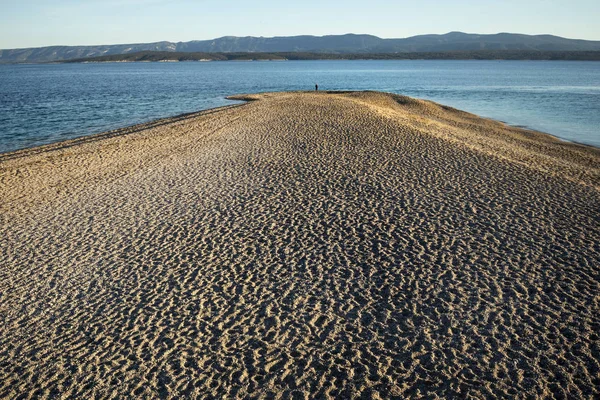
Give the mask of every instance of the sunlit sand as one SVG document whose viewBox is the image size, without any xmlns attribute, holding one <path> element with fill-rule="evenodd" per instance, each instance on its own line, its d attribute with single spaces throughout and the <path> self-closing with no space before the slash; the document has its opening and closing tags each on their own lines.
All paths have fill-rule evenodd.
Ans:
<svg viewBox="0 0 600 400">
<path fill-rule="evenodd" d="M 600 267 L 600 151 L 428 102 L 382 93 L 318 93 L 275 93 L 237 97 L 251 102 L 156 122 L 105 134 L 0 156 L 0 397 L 145 398 L 348 398 L 568 396 L 599 397 Z"/>
</svg>

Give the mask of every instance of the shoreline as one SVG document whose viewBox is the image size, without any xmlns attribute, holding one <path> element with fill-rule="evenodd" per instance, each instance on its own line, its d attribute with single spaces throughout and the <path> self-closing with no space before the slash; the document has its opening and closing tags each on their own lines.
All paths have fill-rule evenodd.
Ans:
<svg viewBox="0 0 600 400">
<path fill-rule="evenodd" d="M 24 148 L 6 152 L 0 152 L 0 161 L 23 157 L 30 155 L 37 154 L 49 151 L 58 150 L 86 143 L 129 134 L 141 132 L 145 130 L 175 122 L 183 121 L 200 116 L 207 115 L 227 109 L 241 106 L 245 104 L 243 103 L 210 108 L 208 109 L 179 114 L 173 116 L 155 119 L 150 121 L 92 134 L 45 144 Z"/>
<path fill-rule="evenodd" d="M 209 59 L 187 60 L 166 59 L 164 60 L 138 60 L 92 61 L 71 61 L 69 60 L 38 62 L 0 63 L 0 66 L 4 65 L 8 66 L 21 65 L 53 65 L 76 64 L 108 64 L 112 63 L 116 64 L 127 63 L 155 63 L 170 62 L 189 63 L 222 62 L 281 62 L 326 61 L 336 62 L 355 61 L 388 61 L 392 62 L 397 61 L 438 61 L 461 62 L 467 61 L 480 62 L 492 61 L 505 62 L 578 62 L 587 63 L 600 62 L 600 59 L 534 59 L 486 58 L 459 58 L 453 59 L 437 58 L 418 58 L 392 59 L 370 58 L 336 58 L 332 59 L 326 58 L 322 59 L 316 58 L 303 59 L 281 58 L 276 58 L 270 59 Z"/>
<path fill-rule="evenodd" d="M 90 140 L 98 140 L 104 137 L 111 137 L 129 133 L 133 130 L 137 131 L 149 128 L 157 124 L 173 122 L 183 119 L 189 118 L 211 112 L 215 112 L 221 109 L 243 105 L 245 103 L 240 103 L 204 109 L 151 120 L 137 124 L 129 125 L 114 129 L 77 137 L 72 139 L 61 140 L 53 142 L 0 153 L 0 160 L 11 158 L 19 153 L 40 148 L 41 152 L 64 143 L 70 145 L 71 142 L 85 142 L 85 138 L 90 138 Z M 480 118 L 485 119 L 503 124 L 508 127 L 520 129 L 538 134 L 547 135 L 562 142 L 580 146 L 588 147 L 593 149 L 600 150 L 600 146 L 563 138 L 555 134 L 537 130 L 523 125 L 510 123 L 503 120 L 482 116 L 477 114 L 473 114 Z M 368 90 L 364 91 L 341 90 L 339 91 L 327 91 L 327 93 L 372 92 Z M 287 93 L 311 93 L 311 91 L 293 91 Z M 421 99 L 419 100 L 428 101 L 446 107 L 451 107 L 429 100 Z M 225 97 L 226 100 L 232 100 L 235 95 Z M 393 95 L 399 95 L 392 92 L 378 92 Z M 460 111 L 472 114 L 469 111 L 461 110 Z"/>
<path fill-rule="evenodd" d="M 600 150 L 600 145 L 595 145 L 564 138 L 555 134 L 546 132 L 532 128 L 526 125 L 514 124 L 498 119 L 491 118 L 480 116 L 482 118 L 487 118 L 493 121 L 501 123 L 509 127 L 520 129 L 537 133 L 549 136 L 561 142 L 582 146 L 589 147 L 595 149 Z"/>
</svg>

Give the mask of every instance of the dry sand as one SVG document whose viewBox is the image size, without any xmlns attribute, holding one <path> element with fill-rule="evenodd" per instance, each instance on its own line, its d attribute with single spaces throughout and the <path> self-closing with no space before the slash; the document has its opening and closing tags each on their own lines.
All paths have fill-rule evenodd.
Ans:
<svg viewBox="0 0 600 400">
<path fill-rule="evenodd" d="M 562 142 L 543 134 L 518 129 L 429 102 L 378 93 L 281 93 L 240 97 L 254 102 L 161 121 L 94 137 L 0 156 L 0 397 L 107 398 L 139 397 L 260 398 L 434 398 L 438 397 L 597 398 L 600 394 L 600 150 Z"/>
</svg>

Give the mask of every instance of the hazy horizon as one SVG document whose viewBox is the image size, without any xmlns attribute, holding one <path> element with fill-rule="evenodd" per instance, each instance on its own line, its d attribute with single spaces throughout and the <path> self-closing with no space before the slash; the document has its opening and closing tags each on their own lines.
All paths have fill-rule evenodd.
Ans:
<svg viewBox="0 0 600 400">
<path fill-rule="evenodd" d="M 519 32 L 497 32 L 489 33 L 457 31 L 457 30 L 440 33 L 422 33 L 414 35 L 402 37 L 383 37 L 369 33 L 356 33 L 352 32 L 327 34 L 321 35 L 303 34 L 268 36 L 250 35 L 239 36 L 235 35 L 225 35 L 217 37 L 185 40 L 168 40 L 146 41 L 130 42 L 100 43 L 63 44 L 61 43 L 38 46 L 16 47 L 10 48 L 6 47 L 0 49 L 3 50 L 29 48 L 37 48 L 61 46 L 101 46 L 106 45 L 110 46 L 131 44 L 154 43 L 164 42 L 177 43 L 183 43 L 193 41 L 202 41 L 218 39 L 225 37 L 261 37 L 265 38 L 286 37 L 309 36 L 319 37 L 351 35 L 367 35 L 376 36 L 382 39 L 403 39 L 417 36 L 432 35 L 444 35 L 454 32 L 458 32 L 468 34 L 491 35 L 507 33 L 508 34 L 519 34 L 532 36 L 541 35 L 550 35 L 575 40 L 581 40 L 600 41 L 600 39 L 585 39 L 574 37 L 568 37 L 557 35 L 550 33 L 543 33 L 531 34 Z"/>
<path fill-rule="evenodd" d="M 231 0 L 225 7 L 222 2 L 208 0 L 199 4 L 190 0 L 92 0 L 82 3 L 75 0 L 58 0 L 50 4 L 40 0 L 23 0 L 18 3 L 7 0 L 0 0 L 0 49 L 58 46 L 99 45 L 160 42 L 185 42 L 193 40 L 208 40 L 226 36 L 244 36 L 270 37 L 308 35 L 315 36 L 340 35 L 349 33 L 374 35 L 383 38 L 402 38 L 427 34 L 443 34 L 454 31 L 479 34 L 512 33 L 532 35 L 548 34 L 573 39 L 600 40 L 600 28 L 596 21 L 600 11 L 600 2 L 588 0 L 562 1 L 550 3 L 540 0 L 526 2 L 508 0 L 501 3 L 487 4 L 471 0 L 459 0 L 449 4 L 441 4 L 437 1 L 425 0 L 417 4 L 390 4 L 382 0 L 373 0 L 366 4 L 356 0 L 323 2 L 314 0 L 308 0 L 298 4 L 283 4 L 270 0 L 258 1 L 250 4 L 237 0 Z"/>
</svg>

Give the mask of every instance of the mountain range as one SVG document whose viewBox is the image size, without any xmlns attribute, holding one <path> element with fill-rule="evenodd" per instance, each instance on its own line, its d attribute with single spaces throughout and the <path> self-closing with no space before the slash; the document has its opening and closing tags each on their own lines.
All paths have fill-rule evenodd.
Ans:
<svg viewBox="0 0 600 400">
<path fill-rule="evenodd" d="M 530 35 L 506 33 L 490 34 L 471 34 L 459 32 L 451 32 L 443 35 L 430 34 L 398 39 L 386 39 L 371 35 L 348 34 L 344 35 L 272 37 L 240 37 L 228 36 L 215 39 L 174 43 L 168 41 L 140 44 L 97 45 L 87 46 L 52 46 L 35 48 L 0 50 L 0 63 L 31 63 L 50 62 L 149 51 L 172 52 L 201 52 L 220 53 L 243 52 L 253 53 L 284 52 L 302 52 L 344 54 L 385 54 L 419 52 L 487 51 L 508 50 L 545 51 L 600 51 L 600 41 L 569 39 L 551 35 Z"/>
</svg>

